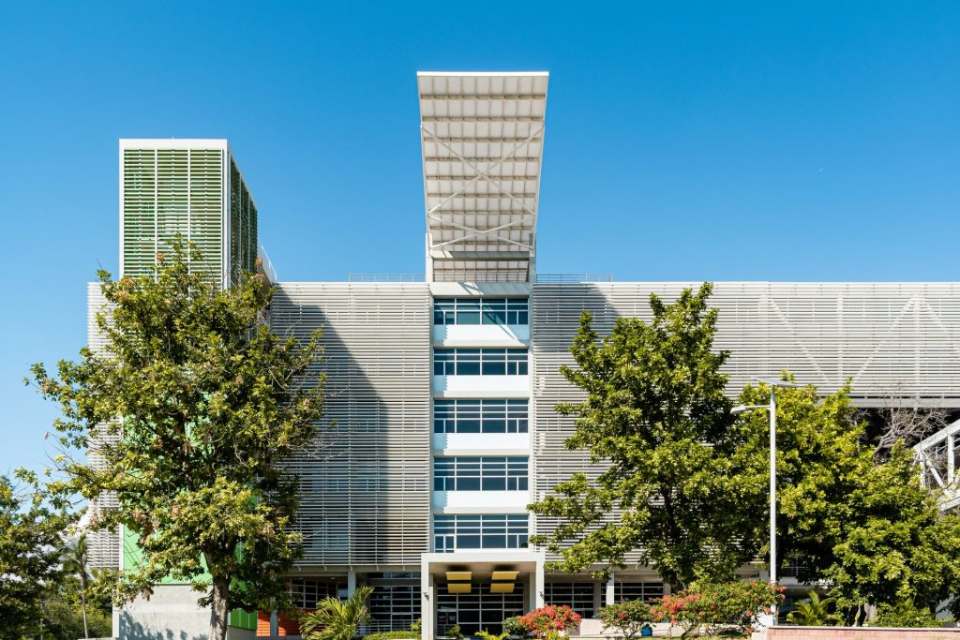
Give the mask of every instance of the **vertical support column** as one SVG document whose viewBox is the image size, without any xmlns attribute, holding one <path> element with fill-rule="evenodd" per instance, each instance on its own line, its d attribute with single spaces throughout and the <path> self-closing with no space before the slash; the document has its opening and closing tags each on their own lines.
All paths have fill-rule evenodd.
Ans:
<svg viewBox="0 0 960 640">
<path fill-rule="evenodd" d="M 425 640 L 433 640 L 434 636 L 435 614 L 435 596 L 433 586 L 433 578 L 429 571 L 429 566 L 427 562 L 422 562 L 421 567 L 421 637 Z"/>
<path fill-rule="evenodd" d="M 536 567 L 534 575 L 532 577 L 533 587 L 535 602 L 535 608 L 539 608 L 544 606 L 545 579 L 544 562 L 542 558 L 536 562 Z"/>
<path fill-rule="evenodd" d="M 347 594 L 348 598 L 354 595 L 357 585 L 357 576 L 355 571 L 351 569 L 348 571 L 347 578 Z"/>
<path fill-rule="evenodd" d="M 269 628 L 269 632 L 271 640 L 275 639 L 279 637 L 279 624 L 278 613 L 275 609 L 270 611 Z"/>
<path fill-rule="evenodd" d="M 946 439 L 947 445 L 947 474 L 946 483 L 952 487 L 956 477 L 955 458 L 955 453 L 956 441 L 960 434 L 948 434 Z"/>
<path fill-rule="evenodd" d="M 604 600 L 603 585 L 599 582 L 594 581 L 593 586 L 593 605 L 595 613 L 600 611 L 598 610 L 604 606 Z"/>
<path fill-rule="evenodd" d="M 607 582 L 605 586 L 605 597 L 604 601 L 606 606 L 610 606 L 615 604 L 615 575 L 611 572 Z"/>
</svg>

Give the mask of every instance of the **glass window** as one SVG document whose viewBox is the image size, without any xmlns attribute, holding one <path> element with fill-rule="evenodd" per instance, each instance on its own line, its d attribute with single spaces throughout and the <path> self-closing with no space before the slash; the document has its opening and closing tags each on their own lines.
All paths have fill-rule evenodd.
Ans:
<svg viewBox="0 0 960 640">
<path fill-rule="evenodd" d="M 490 583 L 479 584 L 468 594 L 449 594 L 443 582 L 438 585 L 436 600 L 437 610 L 437 627 L 438 635 L 446 634 L 453 625 L 459 626 L 462 634 L 474 635 L 483 630 L 496 634 L 502 631 L 503 619 L 524 614 L 525 609 L 525 591 L 522 583 L 518 583 L 514 593 L 506 594 L 498 594 L 490 593 Z"/>
<path fill-rule="evenodd" d="M 457 456 L 455 457 L 435 458 L 433 472 L 435 491 L 524 491 L 528 489 L 528 456 Z"/>
<path fill-rule="evenodd" d="M 639 582 L 615 581 L 615 601 L 619 603 L 624 601 L 640 599 L 649 602 L 658 601 L 664 594 L 664 586 L 662 582 Z"/>
<path fill-rule="evenodd" d="M 505 549 L 526 548 L 528 535 L 528 516 L 524 514 L 458 514 L 454 515 L 434 515 L 434 549 L 438 552 L 447 552 L 459 549 Z"/>
<path fill-rule="evenodd" d="M 455 301 L 452 299 L 436 299 L 434 302 L 434 325 L 440 325 L 455 324 Z"/>
<path fill-rule="evenodd" d="M 528 298 L 436 298 L 434 302 L 434 325 L 448 325 L 452 324 L 465 325 L 487 324 L 496 325 L 529 325 Z"/>
<path fill-rule="evenodd" d="M 292 578 L 287 584 L 287 591 L 294 607 L 305 610 L 312 610 L 316 609 L 318 601 L 328 597 L 336 597 L 345 600 L 347 591 L 346 577 Z"/>
<path fill-rule="evenodd" d="M 528 401 L 521 399 L 457 399 L 455 400 L 434 400 L 434 433 L 528 433 Z"/>
<path fill-rule="evenodd" d="M 594 582 L 561 582 L 559 583 L 546 583 L 544 591 L 544 597 L 547 604 L 568 606 L 586 618 L 594 618 Z"/>
<path fill-rule="evenodd" d="M 455 348 L 434 348 L 434 375 L 528 375 L 528 348 L 483 348 L 477 349 Z"/>
<path fill-rule="evenodd" d="M 499 351 L 501 350 L 485 349 L 482 358 L 482 375 L 506 375 L 507 371 L 507 363 L 506 354 Z"/>
<path fill-rule="evenodd" d="M 459 299 L 455 301 L 456 307 L 456 324 L 461 325 L 474 325 L 481 324 L 481 299 Z"/>
<path fill-rule="evenodd" d="M 366 626 L 369 631 L 407 630 L 413 622 L 421 616 L 420 602 L 421 600 L 419 574 L 415 573 L 384 573 L 382 574 L 368 574 L 364 582 L 375 589 L 368 602 L 370 618 Z"/>
</svg>

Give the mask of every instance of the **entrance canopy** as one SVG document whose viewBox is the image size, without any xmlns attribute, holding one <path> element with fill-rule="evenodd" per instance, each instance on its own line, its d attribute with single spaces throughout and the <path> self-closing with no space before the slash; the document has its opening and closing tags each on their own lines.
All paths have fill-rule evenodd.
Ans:
<svg viewBox="0 0 960 640">
<path fill-rule="evenodd" d="M 538 211 L 548 77 L 548 72 L 418 72 L 427 238 L 426 272 L 428 281 L 489 282 L 531 282 L 535 260 L 536 217 Z"/>
<path fill-rule="evenodd" d="M 438 629 L 437 624 L 446 625 L 451 621 L 460 624 L 457 615 L 458 608 L 473 608 L 472 614 L 478 624 L 486 619 L 489 628 L 496 629 L 504 618 L 531 610 L 544 604 L 544 574 L 545 556 L 543 552 L 503 550 L 443 553 L 427 553 L 421 555 L 421 597 L 422 633 L 424 638 L 434 638 L 443 628 Z"/>
</svg>

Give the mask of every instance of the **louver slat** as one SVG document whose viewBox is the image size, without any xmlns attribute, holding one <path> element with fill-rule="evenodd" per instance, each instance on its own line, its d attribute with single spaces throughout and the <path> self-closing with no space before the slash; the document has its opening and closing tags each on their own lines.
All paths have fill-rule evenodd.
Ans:
<svg viewBox="0 0 960 640">
<path fill-rule="evenodd" d="M 419 554 L 429 550 L 431 401 L 430 352 L 431 302 L 427 283 L 366 284 L 330 283 L 281 283 L 271 306 L 271 324 L 274 331 L 304 339 L 316 328 L 324 329 L 325 360 L 317 370 L 327 373 L 326 412 L 315 443 L 289 463 L 302 479 L 299 527 L 305 539 L 304 567 L 331 567 L 347 565 L 418 565 Z"/>
<path fill-rule="evenodd" d="M 960 285 L 951 283 L 716 283 L 710 303 L 719 310 L 716 347 L 733 352 L 724 370 L 730 375 L 729 392 L 734 395 L 755 376 L 777 376 L 784 368 L 795 373 L 798 382 L 815 384 L 824 393 L 832 392 L 851 378 L 854 398 L 859 406 L 880 406 L 890 397 L 912 398 L 920 406 L 960 407 Z M 602 335 L 609 332 L 618 316 L 650 317 L 648 298 L 652 291 L 667 300 L 675 299 L 683 289 L 700 283 L 585 283 L 581 284 L 536 284 L 532 291 L 535 440 L 536 479 L 535 490 L 537 498 L 578 470 L 594 478 L 602 469 L 590 464 L 583 453 L 567 451 L 563 442 L 573 433 L 574 421 L 553 411 L 556 403 L 581 400 L 582 394 L 560 375 L 560 366 L 575 364 L 569 351 L 582 311 L 592 312 L 595 327 Z M 537 533 L 550 532 L 557 524 L 549 518 L 536 518 Z"/>
</svg>

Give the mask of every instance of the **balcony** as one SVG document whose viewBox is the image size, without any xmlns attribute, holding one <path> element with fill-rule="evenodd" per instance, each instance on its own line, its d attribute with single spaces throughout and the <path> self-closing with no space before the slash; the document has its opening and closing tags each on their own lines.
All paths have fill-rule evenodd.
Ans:
<svg viewBox="0 0 960 640">
<path fill-rule="evenodd" d="M 432 437 L 432 448 L 435 454 L 443 456 L 470 455 L 527 455 L 530 450 L 530 438 L 529 433 L 434 433 Z"/>
<path fill-rule="evenodd" d="M 435 398 L 497 398 L 520 399 L 530 397 L 530 381 L 528 375 L 433 375 L 432 390 Z"/>
<path fill-rule="evenodd" d="M 465 514 L 476 513 L 526 513 L 526 505 L 531 502 L 529 491 L 524 490 L 518 491 L 433 491 L 432 496 L 432 506 L 435 513 L 461 513 Z"/>
<path fill-rule="evenodd" d="M 483 324 L 461 325 L 442 325 L 434 324 L 432 330 L 432 338 L 434 346 L 441 347 L 524 347 L 529 345 L 530 335 L 529 325 Z"/>
</svg>

